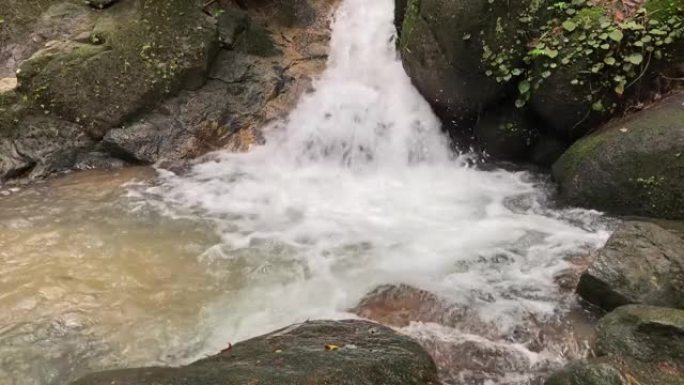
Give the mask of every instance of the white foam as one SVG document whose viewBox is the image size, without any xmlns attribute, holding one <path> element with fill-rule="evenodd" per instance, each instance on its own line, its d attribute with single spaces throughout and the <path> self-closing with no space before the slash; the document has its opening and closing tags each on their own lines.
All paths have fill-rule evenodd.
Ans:
<svg viewBox="0 0 684 385">
<path fill-rule="evenodd" d="M 593 224 L 599 214 L 585 211 L 555 212 L 544 207 L 545 191 L 526 174 L 501 171 L 486 172 L 467 167 L 461 158 L 452 159 L 437 119 L 406 76 L 395 50 L 392 0 L 344 0 L 335 17 L 328 68 L 315 85 L 315 92 L 304 97 L 288 119 L 267 129 L 267 145 L 247 154 L 219 153 L 217 160 L 196 166 L 189 175 L 178 177 L 168 173 L 162 175 L 162 185 L 147 192 L 159 196 L 177 211 L 191 212 L 214 220 L 225 242 L 201 256 L 201 261 L 221 279 L 235 283 L 218 302 L 206 307 L 205 326 L 216 331 L 209 350 L 295 322 L 322 317 L 350 317 L 347 311 L 365 292 L 382 283 L 403 282 L 424 288 L 479 310 L 483 317 L 506 328 L 516 323 L 523 313 L 551 314 L 557 309 L 559 295 L 551 276 L 566 266 L 563 257 L 601 246 L 608 234 Z"/>
</svg>

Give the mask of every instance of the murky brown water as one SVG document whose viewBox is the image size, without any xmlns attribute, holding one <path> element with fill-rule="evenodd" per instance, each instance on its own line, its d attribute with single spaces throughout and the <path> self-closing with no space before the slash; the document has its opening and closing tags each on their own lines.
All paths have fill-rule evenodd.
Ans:
<svg viewBox="0 0 684 385">
<path fill-rule="evenodd" d="M 0 385 L 58 384 L 91 369 L 119 366 L 178 362 L 194 353 L 193 349 L 202 349 L 202 307 L 222 290 L 198 260 L 198 255 L 219 240 L 209 228 L 188 219 L 171 219 L 133 206 L 121 197 L 125 192 L 124 183 L 152 178 L 153 170 L 139 168 L 110 172 L 85 172 L 62 177 L 44 184 L 0 196 Z"/>
</svg>

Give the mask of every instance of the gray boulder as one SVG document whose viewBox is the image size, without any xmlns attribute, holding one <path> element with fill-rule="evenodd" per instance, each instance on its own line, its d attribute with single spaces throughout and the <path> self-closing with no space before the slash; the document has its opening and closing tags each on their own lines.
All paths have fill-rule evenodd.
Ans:
<svg viewBox="0 0 684 385">
<path fill-rule="evenodd" d="M 112 371 L 92 374 L 75 381 L 72 385 L 109 385 L 113 384 L 130 385 L 206 385 L 210 384 L 237 385 L 254 384 L 293 385 L 297 384 L 324 385 L 374 385 L 381 384 L 404 385 L 419 385 L 438 384 L 436 367 L 428 354 L 414 341 L 383 326 L 365 321 L 315 321 L 290 326 L 272 333 L 240 343 L 219 354 L 180 368 L 149 368 Z"/>
<path fill-rule="evenodd" d="M 596 259 L 581 278 L 577 290 L 584 299 L 607 310 L 628 304 L 643 304 L 684 308 L 684 241 L 681 237 L 670 232 L 655 224 L 644 222 L 627 222 L 619 227 L 609 240 L 604 248 L 599 251 Z"/>
</svg>

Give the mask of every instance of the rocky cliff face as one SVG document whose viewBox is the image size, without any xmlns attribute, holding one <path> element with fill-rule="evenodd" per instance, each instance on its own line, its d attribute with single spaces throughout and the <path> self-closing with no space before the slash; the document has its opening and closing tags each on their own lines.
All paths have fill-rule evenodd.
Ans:
<svg viewBox="0 0 684 385">
<path fill-rule="evenodd" d="M 117 166 L 124 162 L 140 164 L 191 159 L 212 150 L 226 147 L 241 151 L 260 139 L 257 129 L 272 120 L 283 116 L 310 84 L 311 77 L 322 70 L 327 54 L 328 20 L 334 1 L 309 2 L 305 0 L 289 1 L 236 2 L 164 1 L 127 0 L 83 3 L 77 0 L 18 2 L 7 0 L 11 3 L 0 33 L 0 74 L 3 79 L 0 85 L 0 180 L 20 177 L 37 178 L 62 170 Z"/>
<path fill-rule="evenodd" d="M 681 118 L 681 94 L 662 100 L 662 93 L 681 88 L 681 64 L 684 60 L 684 6 L 680 1 L 650 0 L 637 2 L 577 1 L 544 2 L 527 0 L 513 1 L 467 1 L 412 0 L 397 3 L 404 13 L 396 18 L 401 24 L 400 48 L 405 67 L 415 85 L 431 103 L 454 138 L 470 140 L 488 156 L 500 160 L 552 165 L 555 179 L 560 182 L 562 195 L 569 203 L 622 214 L 682 218 L 680 202 L 684 192 L 679 182 L 682 172 L 679 155 L 684 149 L 684 122 Z M 629 116 L 603 124 L 607 120 L 621 115 Z"/>
</svg>

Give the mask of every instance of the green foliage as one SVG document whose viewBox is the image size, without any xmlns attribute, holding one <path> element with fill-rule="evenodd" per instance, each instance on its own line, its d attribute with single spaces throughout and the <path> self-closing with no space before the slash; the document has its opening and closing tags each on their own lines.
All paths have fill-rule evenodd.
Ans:
<svg viewBox="0 0 684 385">
<path fill-rule="evenodd" d="M 522 26 L 517 29 L 515 42 L 502 47 L 495 45 L 502 39 L 485 39 L 482 60 L 486 67 L 486 74 L 500 82 L 515 82 L 518 90 L 517 106 L 522 107 L 528 102 L 533 92 L 558 70 L 563 70 L 574 75 L 568 87 L 580 87 L 585 90 L 587 103 L 597 112 L 614 106 L 608 97 L 612 93 L 621 95 L 641 78 L 654 62 L 667 59 L 674 42 L 681 42 L 684 37 L 684 6 L 682 0 L 652 0 L 625 16 L 613 8 L 585 0 L 561 0 L 545 7 L 531 6 L 517 17 Z"/>
</svg>

